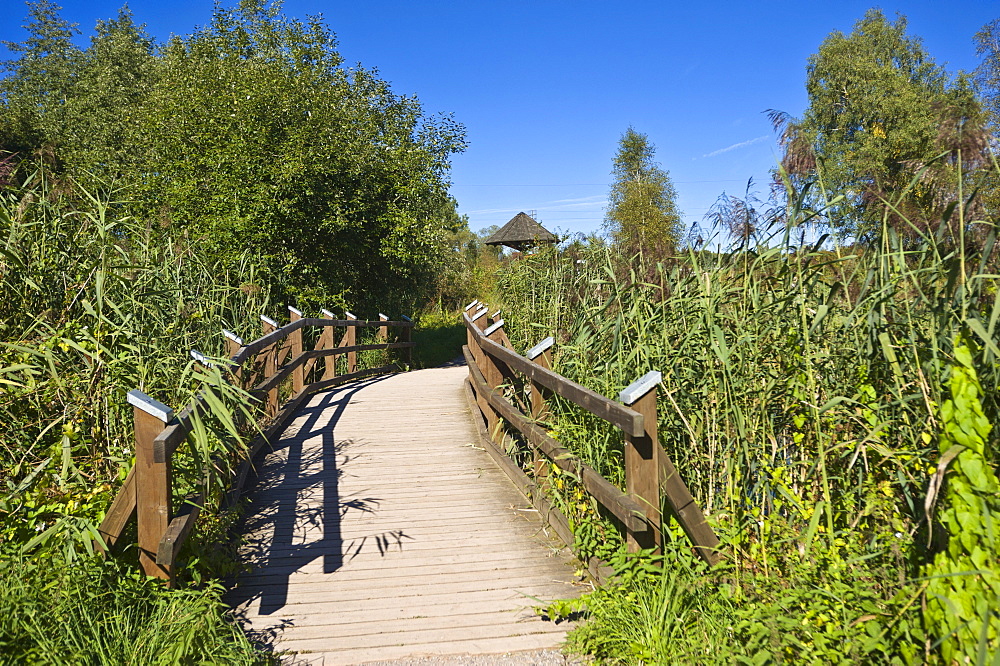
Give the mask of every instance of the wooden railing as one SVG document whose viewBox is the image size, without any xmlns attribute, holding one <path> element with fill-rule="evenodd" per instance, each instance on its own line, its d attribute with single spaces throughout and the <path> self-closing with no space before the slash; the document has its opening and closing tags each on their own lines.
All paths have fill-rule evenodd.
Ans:
<svg viewBox="0 0 1000 666">
<path fill-rule="evenodd" d="M 564 542 L 571 546 L 574 540 L 567 518 L 550 503 L 542 487 L 550 463 L 571 474 L 622 528 L 630 552 L 662 546 L 663 498 L 668 512 L 675 517 L 699 556 L 713 565 L 719 561 L 719 541 L 657 437 L 656 396 L 662 373 L 649 372 L 621 392 L 616 402 L 550 370 L 553 338 L 546 338 L 523 356 L 514 351 L 497 312 L 490 316 L 488 307 L 475 301 L 462 314 L 467 330 L 467 344 L 463 350 L 470 371 L 466 386 L 470 403 L 479 415 L 480 435 L 486 449 L 532 502 Z M 621 429 L 624 439 L 626 491 L 619 489 L 552 438 L 538 422 L 548 420 L 547 398 L 553 393 Z M 506 452 L 505 440 L 511 435 L 511 428 L 529 448 L 534 459 L 530 477 Z M 530 397 L 527 414 L 514 404 L 526 386 Z M 602 562 L 587 563 L 599 579 L 610 573 Z"/>
<path fill-rule="evenodd" d="M 302 403 L 313 393 L 355 380 L 400 369 L 396 363 L 358 370 L 358 352 L 373 350 L 401 350 L 404 364 L 411 364 L 413 323 L 406 317 L 396 322 L 381 314 L 379 320 L 358 320 L 348 312 L 342 320 L 324 309 L 322 318 L 304 318 L 299 310 L 289 307 L 289 323 L 280 327 L 274 320 L 261 316 L 263 336 L 245 345 L 237 335 L 223 330 L 230 366 L 223 372 L 224 379 L 246 390 L 262 411 L 261 430 L 248 447 L 246 455 L 237 467 L 221 503 L 228 508 L 236 503 L 250 471 L 254 456 L 277 437 Z M 208 414 L 214 398 L 208 387 L 179 414 L 135 389 L 127 395 L 134 408 L 136 461 L 98 529 L 107 547 L 119 547 L 124 529 L 135 516 L 140 564 L 145 574 L 174 582 L 178 554 L 207 499 L 204 493 L 186 500 L 175 513 L 172 503 L 172 456 L 193 431 L 196 414 Z M 358 328 L 377 328 L 376 344 L 358 344 Z M 303 331 L 310 329 L 320 329 L 313 349 L 305 351 Z M 346 374 L 337 374 L 337 356 L 346 355 Z M 282 404 L 280 398 L 284 384 L 291 380 L 291 396 Z M 212 363 L 197 351 L 190 352 L 195 359 L 206 364 Z M 390 328 L 399 331 L 394 340 L 389 342 Z M 337 342 L 336 330 L 343 329 L 343 334 Z"/>
</svg>

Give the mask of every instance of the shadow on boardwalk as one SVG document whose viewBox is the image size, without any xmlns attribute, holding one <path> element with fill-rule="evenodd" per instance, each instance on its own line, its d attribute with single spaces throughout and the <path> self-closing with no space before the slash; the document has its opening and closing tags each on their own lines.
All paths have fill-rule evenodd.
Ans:
<svg viewBox="0 0 1000 666">
<path fill-rule="evenodd" d="M 238 533 L 247 535 L 241 548 L 242 559 L 255 571 L 266 571 L 266 577 L 258 577 L 235 588 L 226 598 L 234 608 L 260 597 L 260 614 L 269 615 L 286 606 L 289 575 L 322 557 L 322 572 L 329 574 L 341 568 L 345 561 L 375 548 L 383 555 L 391 548 L 401 549 L 409 537 L 401 530 L 343 540 L 340 527 L 349 512 L 375 513 L 382 499 L 371 496 L 342 496 L 339 487 L 344 465 L 358 458 L 352 451 L 353 440 L 336 440 L 335 427 L 354 396 L 361 390 L 387 378 L 378 377 L 322 394 L 299 413 L 289 432 L 285 434 L 274 449 L 260 455 L 247 515 L 237 527 Z M 321 445 L 304 446 L 304 442 L 321 436 Z"/>
</svg>

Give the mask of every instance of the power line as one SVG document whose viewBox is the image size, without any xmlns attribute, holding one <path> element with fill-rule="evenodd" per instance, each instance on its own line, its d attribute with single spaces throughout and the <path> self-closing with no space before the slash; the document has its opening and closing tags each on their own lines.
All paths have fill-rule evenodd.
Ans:
<svg viewBox="0 0 1000 666">
<path fill-rule="evenodd" d="M 474 187 L 479 188 L 498 187 L 516 187 L 520 188 L 529 187 L 566 187 L 589 186 L 598 186 L 605 187 L 610 186 L 610 183 L 569 183 L 565 184 L 498 184 L 494 185 L 484 184 L 452 184 L 451 187 Z M 672 181 L 675 184 L 725 183 L 730 182 L 736 182 L 745 183 L 747 179 L 727 179 L 723 180 L 703 180 L 681 181 Z"/>
</svg>

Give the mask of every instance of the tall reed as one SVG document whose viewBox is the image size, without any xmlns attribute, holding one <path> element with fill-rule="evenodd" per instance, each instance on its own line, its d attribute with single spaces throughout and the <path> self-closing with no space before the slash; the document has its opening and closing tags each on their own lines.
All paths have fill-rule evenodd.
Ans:
<svg viewBox="0 0 1000 666">
<path fill-rule="evenodd" d="M 901 240 L 886 223 L 877 246 L 836 247 L 826 236 L 811 245 L 801 245 L 799 229 L 816 213 L 793 208 L 784 222 L 753 248 L 745 244 L 725 252 L 690 249 L 681 257 L 622 256 L 614 247 L 593 246 L 572 257 L 551 250 L 510 263 L 498 282 L 512 339 L 524 349 L 546 334 L 557 334 L 556 369 L 563 374 L 611 397 L 649 369 L 663 372 L 658 426 L 662 444 L 729 547 L 736 573 L 791 567 L 790 560 L 850 563 L 850 575 L 890 599 L 904 581 L 920 577 L 921 567 L 944 543 L 928 521 L 927 487 L 938 468 L 943 404 L 947 401 L 957 339 L 968 344 L 982 390 L 982 410 L 989 423 L 998 423 L 1000 293 L 993 263 L 996 229 L 982 221 L 964 221 L 982 228 L 985 244 L 975 247 L 961 239 L 930 235 Z M 558 406 L 552 427 L 563 442 L 608 478 L 623 484 L 621 438 L 609 426 L 567 405 Z M 994 469 L 998 461 L 995 430 L 984 448 Z"/>
</svg>

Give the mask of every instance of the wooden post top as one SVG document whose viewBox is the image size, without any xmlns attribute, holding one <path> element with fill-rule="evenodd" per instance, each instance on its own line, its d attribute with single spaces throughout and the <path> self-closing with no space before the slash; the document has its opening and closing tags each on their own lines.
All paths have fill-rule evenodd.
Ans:
<svg viewBox="0 0 1000 666">
<path fill-rule="evenodd" d="M 274 320 L 270 318 L 265 315 L 261 315 L 261 319 L 264 323 L 269 325 L 275 328 L 279 328 L 278 323 Z"/>
<path fill-rule="evenodd" d="M 326 309 L 321 309 L 321 314 L 326 318 L 332 319 L 336 319 L 334 313 Z"/>
<path fill-rule="evenodd" d="M 302 318 L 302 312 L 298 309 L 290 305 L 287 307 L 291 315 L 293 315 L 298 318 Z"/>
<path fill-rule="evenodd" d="M 626 405 L 632 405 L 654 388 L 662 379 L 662 373 L 658 371 L 650 371 L 635 381 L 619 393 L 619 401 Z"/>
<path fill-rule="evenodd" d="M 127 397 L 128 403 L 148 414 L 160 420 L 164 423 L 168 423 L 173 417 L 173 410 L 162 403 L 150 397 L 137 389 L 133 389 L 128 392 Z"/>
<path fill-rule="evenodd" d="M 480 302 L 477 300 L 473 300 L 473 301 L 466 306 L 465 305 L 464 311 L 467 312 L 470 310 Z"/>
<path fill-rule="evenodd" d="M 348 319 L 357 319 L 357 317 L 353 314 L 348 311 L 345 310 L 345 318 Z"/>
<path fill-rule="evenodd" d="M 380 312 L 379 315 L 378 314 L 380 320 L 387 321 L 390 319 L 388 316 Z"/>
<path fill-rule="evenodd" d="M 408 322 L 412 322 L 412 319 L 409 317 L 405 315 L 401 315 L 401 319 Z"/>
<path fill-rule="evenodd" d="M 488 312 L 488 308 L 484 306 L 479 310 L 470 318 L 474 322 L 480 318 Z"/>
<path fill-rule="evenodd" d="M 529 360 L 533 360 L 549 349 L 554 345 L 554 336 L 548 336 L 526 352 L 525 355 Z"/>
</svg>

